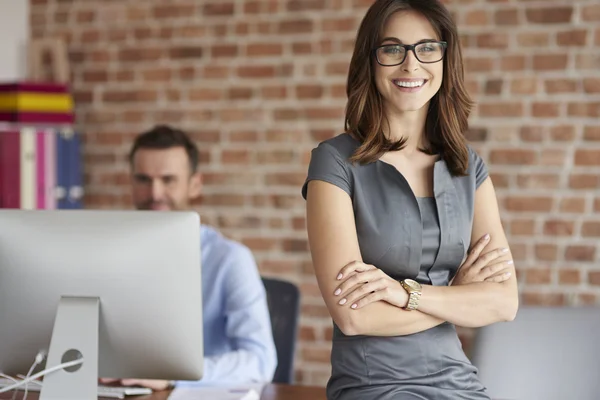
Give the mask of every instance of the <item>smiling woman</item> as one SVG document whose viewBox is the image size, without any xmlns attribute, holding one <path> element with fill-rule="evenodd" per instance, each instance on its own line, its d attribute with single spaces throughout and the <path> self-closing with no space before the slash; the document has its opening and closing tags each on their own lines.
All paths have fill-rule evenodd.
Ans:
<svg viewBox="0 0 600 400">
<path fill-rule="evenodd" d="M 328 400 L 376 399 L 381 400 L 404 399 L 477 400 L 490 399 L 473 366 L 463 352 L 455 326 L 475 327 L 514 319 L 518 305 L 518 293 L 511 253 L 501 224 L 495 192 L 483 159 L 465 141 L 471 102 L 464 87 L 462 62 L 457 30 L 448 11 L 438 0 L 376 0 L 368 11 L 358 32 L 348 78 L 345 132 L 314 148 L 302 193 L 307 203 L 307 226 L 311 255 L 320 290 L 335 324 L 331 357 L 332 373 L 327 388 Z"/>
</svg>

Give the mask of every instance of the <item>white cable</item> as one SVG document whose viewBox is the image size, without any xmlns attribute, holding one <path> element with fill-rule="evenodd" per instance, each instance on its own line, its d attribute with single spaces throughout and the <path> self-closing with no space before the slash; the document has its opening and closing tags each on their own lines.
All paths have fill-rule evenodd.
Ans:
<svg viewBox="0 0 600 400">
<path fill-rule="evenodd" d="M 4 387 L 5 388 L 0 389 L 0 393 L 3 393 L 11 391 L 25 384 L 33 381 L 41 377 L 53 372 L 70 367 L 82 364 L 84 360 L 83 358 L 77 360 L 60 364 L 56 366 L 46 369 L 30 377 L 12 385 Z"/>
<path fill-rule="evenodd" d="M 19 382 L 18 381 L 18 380 L 8 375 L 6 375 L 2 373 L 0 373 L 0 377 L 7 379 L 15 383 Z"/>
<path fill-rule="evenodd" d="M 36 356 L 34 361 L 27 374 L 25 378 L 26 383 L 25 384 L 24 394 L 22 400 L 26 400 L 27 399 L 28 391 L 28 381 L 27 381 L 33 372 L 36 367 L 44 361 L 45 356 L 45 352 L 41 351 L 36 355 Z"/>
<path fill-rule="evenodd" d="M 11 376 L 1 373 L 0 372 L 0 377 L 4 378 L 11 381 L 15 383 L 19 382 L 19 381 Z M 12 395 L 11 400 L 15 400 L 17 395 L 17 391 L 16 390 L 13 394 L 13 397 Z"/>
</svg>

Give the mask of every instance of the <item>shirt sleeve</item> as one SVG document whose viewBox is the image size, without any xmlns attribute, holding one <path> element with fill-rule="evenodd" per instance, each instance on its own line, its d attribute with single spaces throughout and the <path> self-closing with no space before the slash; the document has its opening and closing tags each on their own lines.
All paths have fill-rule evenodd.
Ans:
<svg viewBox="0 0 600 400">
<path fill-rule="evenodd" d="M 469 146 L 470 161 L 473 165 L 469 168 L 471 172 L 475 174 L 476 189 L 486 180 L 489 175 L 487 167 L 485 163 L 478 153 Z"/>
<path fill-rule="evenodd" d="M 265 289 L 253 256 L 248 248 L 237 243 L 233 243 L 232 248 L 221 267 L 227 269 L 225 285 L 224 308 L 226 320 L 226 333 L 232 343 L 234 350 L 218 355 L 205 357 L 204 374 L 202 380 L 195 382 L 177 382 L 177 387 L 188 386 L 198 386 L 214 384 L 267 383 L 272 380 L 277 364 L 277 355 L 273 337 L 272 330 Z"/>
<path fill-rule="evenodd" d="M 339 153 L 334 147 L 327 143 L 322 143 L 312 150 L 306 181 L 302 188 L 302 196 L 306 200 L 307 192 L 308 182 L 312 180 L 319 180 L 327 182 L 336 186 L 344 190 L 348 195 L 352 196 L 351 182 L 347 162 L 343 159 Z"/>
</svg>

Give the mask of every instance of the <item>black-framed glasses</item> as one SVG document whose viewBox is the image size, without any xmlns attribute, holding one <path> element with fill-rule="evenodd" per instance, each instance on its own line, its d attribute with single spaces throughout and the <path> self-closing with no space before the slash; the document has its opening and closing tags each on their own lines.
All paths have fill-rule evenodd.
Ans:
<svg viewBox="0 0 600 400">
<path fill-rule="evenodd" d="M 394 66 L 402 64 L 404 62 L 409 51 L 413 51 L 414 54 L 417 60 L 422 63 L 436 63 L 443 59 L 447 46 L 447 42 L 443 41 L 429 41 L 411 45 L 405 44 L 388 44 L 382 45 L 374 49 L 375 56 L 378 63 L 383 66 Z"/>
</svg>

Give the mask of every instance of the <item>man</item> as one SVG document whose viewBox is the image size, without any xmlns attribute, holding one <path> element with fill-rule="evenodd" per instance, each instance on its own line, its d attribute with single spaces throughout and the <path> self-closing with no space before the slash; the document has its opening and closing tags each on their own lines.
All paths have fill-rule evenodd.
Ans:
<svg viewBox="0 0 600 400">
<path fill-rule="evenodd" d="M 204 376 L 200 382 L 173 382 L 150 380 L 121 380 L 122 385 L 139 385 L 158 390 L 184 386 L 259 382 L 266 383 L 271 381 L 277 364 L 277 360 L 265 290 L 250 249 L 241 244 L 225 238 L 215 229 L 201 225 L 201 247 L 203 302 L 204 346 L 205 355 Z M 164 125 L 154 127 L 136 138 L 130 152 L 133 202 L 138 210 L 188 210 L 192 200 L 200 195 L 202 186 L 201 176 L 197 169 L 199 154 L 197 147 L 183 131 Z"/>
</svg>

